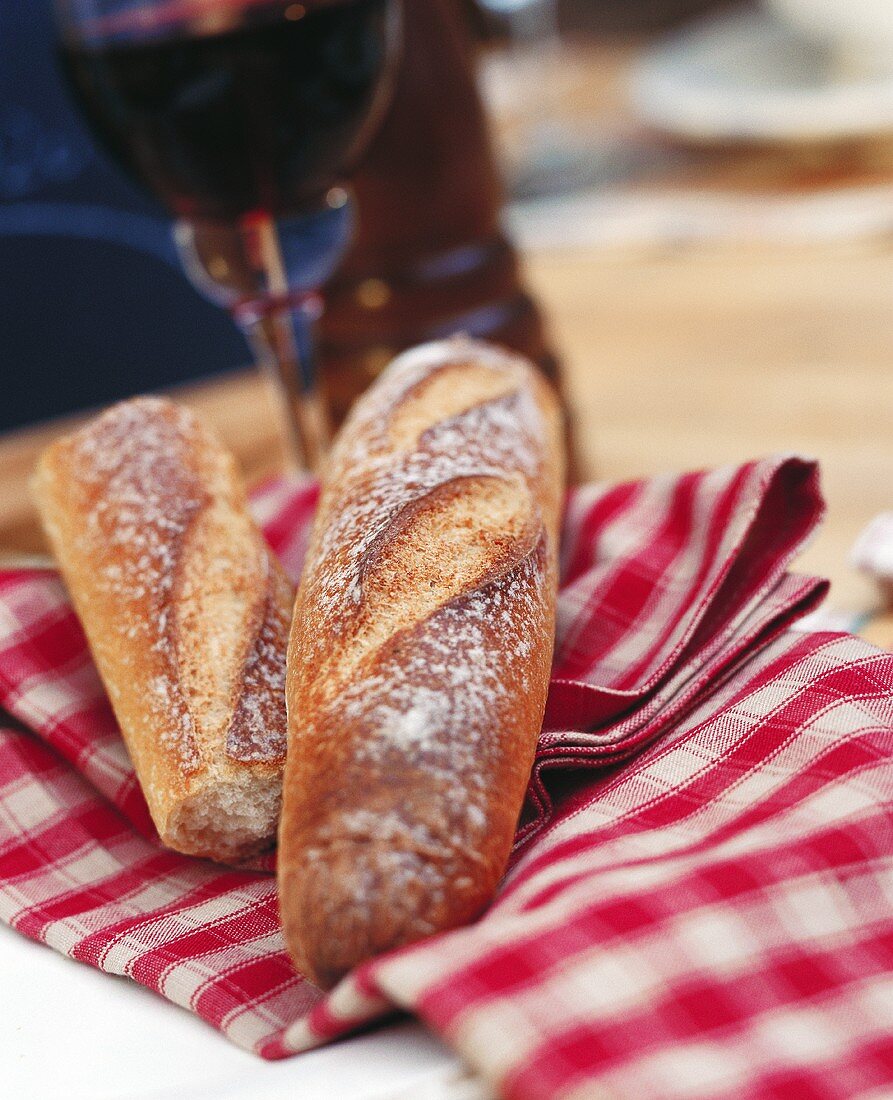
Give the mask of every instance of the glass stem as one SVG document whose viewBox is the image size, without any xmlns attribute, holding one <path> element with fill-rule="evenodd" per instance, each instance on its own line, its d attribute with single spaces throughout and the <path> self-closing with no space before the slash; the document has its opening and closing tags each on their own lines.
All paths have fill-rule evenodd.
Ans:
<svg viewBox="0 0 893 1100">
<path fill-rule="evenodd" d="M 313 328 L 321 313 L 321 301 L 318 295 L 310 293 L 297 297 L 291 295 L 275 222 L 267 216 L 254 216 L 242 226 L 249 249 L 255 255 L 257 265 L 266 275 L 267 297 L 253 316 L 241 316 L 240 322 L 258 361 L 272 381 L 280 411 L 287 464 L 293 470 L 304 469 L 317 470 L 329 444 L 331 434 L 325 404 L 320 394 L 315 361 Z"/>
<path fill-rule="evenodd" d="M 206 297 L 229 311 L 247 338 L 257 361 L 272 382 L 280 414 L 288 469 L 318 469 L 330 439 L 328 412 L 319 383 L 314 353 L 314 327 L 322 311 L 322 300 L 316 289 L 326 283 L 348 247 L 353 223 L 348 194 L 339 188 L 332 188 L 318 207 L 278 222 L 267 214 L 255 211 L 231 222 L 183 218 L 175 225 L 175 238 L 184 269 L 194 286 Z"/>
</svg>

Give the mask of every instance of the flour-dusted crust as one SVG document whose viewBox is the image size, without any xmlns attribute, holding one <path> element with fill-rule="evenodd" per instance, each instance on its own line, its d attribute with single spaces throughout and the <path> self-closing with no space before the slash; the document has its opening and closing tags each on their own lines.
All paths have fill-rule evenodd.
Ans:
<svg viewBox="0 0 893 1100">
<path fill-rule="evenodd" d="M 294 593 L 251 518 L 234 460 L 191 412 L 163 399 L 141 398 L 117 405 L 79 431 L 51 445 L 40 461 L 33 485 L 44 526 L 91 647 L 162 841 L 183 852 L 228 861 L 238 860 L 270 844 L 276 832 L 286 738 L 285 657 Z"/>
<path fill-rule="evenodd" d="M 300 971 L 325 987 L 372 954 L 466 922 L 485 907 L 504 872 L 530 772 L 547 693 L 553 643 L 558 525 L 564 473 L 559 407 L 547 383 L 526 361 L 475 341 L 456 340 L 428 345 L 400 357 L 356 406 L 331 455 L 295 611 L 288 666 L 289 745 L 279 852 L 280 897 L 286 940 Z"/>
</svg>

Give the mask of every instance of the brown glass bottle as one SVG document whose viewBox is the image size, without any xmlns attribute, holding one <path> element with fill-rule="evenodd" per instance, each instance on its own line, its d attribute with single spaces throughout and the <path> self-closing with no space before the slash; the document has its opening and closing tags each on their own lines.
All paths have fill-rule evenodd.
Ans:
<svg viewBox="0 0 893 1100">
<path fill-rule="evenodd" d="M 335 422 L 340 422 L 353 400 L 398 350 L 423 341 L 463 331 L 529 354 L 553 380 L 558 372 L 539 310 L 523 286 L 515 250 L 500 226 L 502 193 L 484 110 L 475 82 L 474 49 L 462 0 L 404 0 L 403 58 L 397 73 L 392 106 L 353 183 L 359 214 L 358 234 L 347 258 L 325 292 L 326 308 L 320 331 L 321 377 Z"/>
</svg>

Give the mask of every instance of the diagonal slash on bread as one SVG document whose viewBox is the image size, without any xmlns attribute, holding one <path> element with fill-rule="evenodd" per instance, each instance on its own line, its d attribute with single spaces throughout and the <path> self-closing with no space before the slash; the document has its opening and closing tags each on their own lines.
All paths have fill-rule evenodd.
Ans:
<svg viewBox="0 0 893 1100">
<path fill-rule="evenodd" d="M 542 720 L 553 643 L 557 532 L 563 475 L 560 415 L 550 388 L 524 360 L 470 340 L 433 344 L 400 357 L 355 408 L 331 456 L 296 605 L 288 667 L 289 743 L 279 857 L 281 906 L 288 945 L 300 970 L 325 986 L 366 957 L 473 918 L 490 898 L 506 865 Z"/>
<path fill-rule="evenodd" d="M 76 433 L 53 444 L 42 457 L 33 485 L 44 526 L 89 642 L 162 841 L 182 851 L 228 861 L 240 859 L 271 843 L 276 829 L 285 746 L 284 661 L 292 607 L 292 589 L 251 518 L 233 458 L 191 412 L 164 399 L 142 398 L 117 405 Z"/>
</svg>

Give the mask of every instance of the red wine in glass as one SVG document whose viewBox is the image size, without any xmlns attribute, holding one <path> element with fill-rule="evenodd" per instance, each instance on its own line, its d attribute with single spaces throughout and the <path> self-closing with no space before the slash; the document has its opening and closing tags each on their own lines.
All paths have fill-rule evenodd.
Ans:
<svg viewBox="0 0 893 1100">
<path fill-rule="evenodd" d="M 339 184 L 348 176 L 382 112 L 395 53 L 397 0 L 136 0 L 60 0 L 61 62 L 81 109 L 99 140 L 132 176 L 179 219 L 175 235 L 189 276 L 204 292 L 233 311 L 263 361 L 271 367 L 286 391 L 290 435 L 312 466 L 325 444 L 324 414 L 313 375 L 307 329 L 318 307 L 314 291 L 333 269 L 349 239 L 350 212 Z"/>
</svg>

